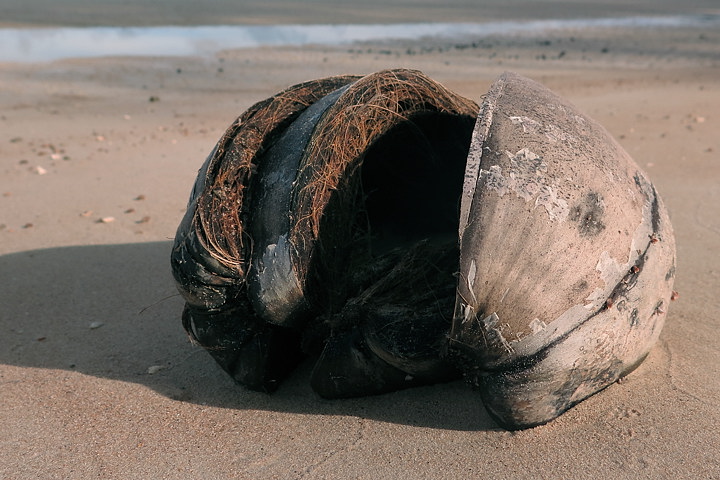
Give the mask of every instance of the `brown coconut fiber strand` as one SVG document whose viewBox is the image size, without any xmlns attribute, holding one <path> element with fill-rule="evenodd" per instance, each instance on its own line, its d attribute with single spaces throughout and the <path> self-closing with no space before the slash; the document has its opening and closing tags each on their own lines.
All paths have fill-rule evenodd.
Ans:
<svg viewBox="0 0 720 480">
<path fill-rule="evenodd" d="M 253 242 L 244 235 L 243 228 L 247 218 L 247 198 L 250 179 L 263 152 L 267 150 L 291 122 L 306 108 L 329 93 L 360 78 L 356 76 L 336 76 L 306 82 L 290 87 L 274 96 L 254 105 L 241 115 L 228 129 L 218 143 L 207 170 L 209 184 L 199 196 L 193 222 L 193 227 L 208 254 L 222 265 L 235 272 L 243 280 L 247 272 L 246 259 Z"/>
<path fill-rule="evenodd" d="M 311 263 L 308 258 L 333 256 L 339 250 L 349 250 L 355 234 L 353 228 L 359 211 L 363 209 L 359 172 L 366 154 L 373 144 L 398 125 L 410 122 L 418 115 L 432 113 L 466 118 L 473 123 L 479 108 L 475 102 L 455 94 L 417 70 L 398 69 L 382 71 L 364 77 L 353 84 L 324 115 L 316 127 L 301 162 L 293 198 L 290 239 L 295 248 L 295 267 L 312 269 L 318 263 L 326 263 L 320 269 L 343 269 L 345 262 L 322 258 Z M 328 206 L 332 198 L 332 225 L 320 227 L 323 217 L 328 215 Z M 325 253 L 314 252 L 319 245 Z M 341 270 L 330 278 L 344 275 Z M 309 272 L 299 272 L 301 277 Z"/>
</svg>

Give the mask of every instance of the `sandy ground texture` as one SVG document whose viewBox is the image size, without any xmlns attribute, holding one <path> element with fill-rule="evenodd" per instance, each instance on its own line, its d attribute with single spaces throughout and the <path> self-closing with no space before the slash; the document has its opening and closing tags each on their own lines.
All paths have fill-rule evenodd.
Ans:
<svg viewBox="0 0 720 480">
<path fill-rule="evenodd" d="M 561 31 L 545 37 L 492 38 L 464 43 L 433 42 L 296 49 L 264 49 L 224 52 L 213 58 L 115 58 L 0 65 L 0 455 L 0 479 L 161 478 L 165 479 L 514 478 L 617 478 L 720 478 L 720 254 L 720 31 L 674 29 L 647 31 Z M 352 400 L 328 401 L 316 397 L 308 384 L 311 363 L 304 364 L 271 397 L 237 388 L 203 350 L 190 344 L 180 325 L 181 306 L 169 270 L 169 249 L 199 165 L 228 125 L 251 104 L 299 81 L 341 73 L 367 73 L 390 67 L 416 67 L 460 94 L 479 100 L 499 73 L 510 69 L 545 83 L 603 124 L 650 175 L 670 211 L 678 244 L 677 301 L 672 304 L 661 339 L 639 370 L 545 426 L 514 433 L 500 430 L 487 415 L 477 394 L 459 382 Z"/>
</svg>

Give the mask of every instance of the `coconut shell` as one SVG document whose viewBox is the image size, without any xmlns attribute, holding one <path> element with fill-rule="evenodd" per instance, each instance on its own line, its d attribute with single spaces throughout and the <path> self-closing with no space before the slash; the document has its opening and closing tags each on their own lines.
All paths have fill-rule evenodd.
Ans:
<svg viewBox="0 0 720 480">
<path fill-rule="evenodd" d="M 585 398 L 601 390 L 638 365 L 658 338 L 672 290 L 675 265 L 675 245 L 666 209 L 646 175 L 602 127 L 542 85 L 509 72 L 494 83 L 482 105 L 468 157 L 460 214 L 460 271 L 454 321 L 449 338 L 449 350 L 462 365 L 468 379 L 479 388 L 488 411 L 507 428 L 522 428 L 547 422 Z"/>
</svg>

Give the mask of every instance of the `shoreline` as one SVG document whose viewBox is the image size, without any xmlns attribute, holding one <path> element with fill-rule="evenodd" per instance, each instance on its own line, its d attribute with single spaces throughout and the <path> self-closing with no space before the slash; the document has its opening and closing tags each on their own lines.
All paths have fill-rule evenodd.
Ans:
<svg viewBox="0 0 720 480">
<path fill-rule="evenodd" d="M 622 36 L 685 31 L 701 32 L 720 30 L 720 15 L 677 15 L 645 17 L 620 17 L 596 19 L 556 19 L 525 21 L 508 21 L 489 23 L 419 23 L 385 24 L 248 25 L 115 27 L 0 28 L 0 44 L 7 46 L 0 54 L 0 62 L 43 62 L 67 59 L 132 56 L 176 57 L 191 56 L 211 57 L 221 51 L 271 47 L 333 47 L 383 43 L 390 45 L 402 43 L 412 44 L 453 42 L 460 48 L 472 48 L 486 40 L 496 38 L 506 42 L 510 39 L 540 39 L 568 35 L 568 32 L 578 32 L 581 36 L 593 31 L 597 36 L 609 36 L 612 31 Z M 672 50 L 665 50 L 664 55 L 671 54 Z"/>
<path fill-rule="evenodd" d="M 643 16 L 720 14 L 720 9 L 713 0 L 641 0 L 629 4 L 612 0 L 600 0 L 589 3 L 582 0 L 559 2 L 548 0 L 484 0 L 481 5 L 461 0 L 452 0 L 443 3 L 441 8 L 433 2 L 425 0 L 405 0 L 390 7 L 383 0 L 368 0 L 359 6 L 334 0 L 316 0 L 299 5 L 291 0 L 215 0 L 207 4 L 162 1 L 148 2 L 113 0 L 94 2 L 87 0 L 64 0 L 60 2 L 50 2 L 46 0 L 6 0 L 0 7 L 0 27 L 65 26 L 90 26 L 227 25 L 312 24 L 349 23 L 354 24 L 440 22 L 490 22 L 510 20 L 531 20 Z"/>
</svg>

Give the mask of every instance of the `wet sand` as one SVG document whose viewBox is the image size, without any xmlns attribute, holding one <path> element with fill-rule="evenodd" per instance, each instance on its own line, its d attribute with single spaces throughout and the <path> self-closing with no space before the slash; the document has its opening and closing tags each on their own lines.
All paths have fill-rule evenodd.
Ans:
<svg viewBox="0 0 720 480">
<path fill-rule="evenodd" d="M 334 47 L 266 48 L 222 52 L 211 57 L 70 59 L 49 63 L 0 65 L 0 270 L 4 279 L 0 294 L 0 478 L 178 478 L 398 478 L 595 478 L 599 472 L 612 478 L 720 478 L 720 455 L 716 446 L 720 429 L 720 298 L 720 136 L 720 32 L 700 29 L 636 30 L 585 29 L 543 36 L 499 37 L 462 41 L 412 41 Z M 197 170 L 224 130 L 246 107 L 292 84 L 327 75 L 370 72 L 395 67 L 418 68 L 460 94 L 479 100 L 499 73 L 509 69 L 541 81 L 604 125 L 648 173 L 669 208 L 678 246 L 677 300 L 670 305 L 666 326 L 657 345 L 639 370 L 547 425 L 512 434 L 498 428 L 486 414 L 477 394 L 459 382 L 352 400 L 326 401 L 314 395 L 308 383 L 311 363 L 304 364 L 271 397 L 235 386 L 204 351 L 190 344 L 180 325 L 181 303 L 169 272 L 169 249 Z M 92 19 L 93 24 L 155 23 L 152 16 L 116 17 L 111 3 Z M 12 18 L 11 24 L 74 24 L 73 15 Z M 667 1 L 657 8 L 681 10 L 687 4 Z M 284 21 L 291 15 L 282 11 L 261 21 Z M 395 9 L 381 14 L 393 22 L 404 11 Z M 687 8 L 711 8 L 699 1 Z"/>
</svg>

